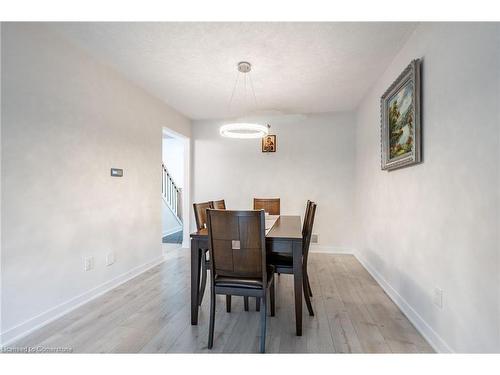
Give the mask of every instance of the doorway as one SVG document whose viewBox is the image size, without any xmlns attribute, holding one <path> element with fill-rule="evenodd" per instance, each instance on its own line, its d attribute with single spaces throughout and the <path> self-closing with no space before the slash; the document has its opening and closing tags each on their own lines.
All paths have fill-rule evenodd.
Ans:
<svg viewBox="0 0 500 375">
<path fill-rule="evenodd" d="M 161 197 L 162 217 L 162 241 L 164 252 L 187 246 L 189 233 L 189 177 L 190 173 L 189 168 L 189 138 L 175 132 L 167 128 L 163 128 L 162 133 L 162 181 L 161 185 L 162 189 Z"/>
</svg>

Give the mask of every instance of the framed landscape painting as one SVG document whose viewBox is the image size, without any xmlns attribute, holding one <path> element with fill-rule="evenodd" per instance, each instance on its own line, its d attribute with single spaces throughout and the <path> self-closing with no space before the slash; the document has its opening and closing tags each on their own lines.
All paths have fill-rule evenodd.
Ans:
<svg viewBox="0 0 500 375">
<path fill-rule="evenodd" d="M 421 162 L 421 129 L 420 100 L 421 90 L 420 71 L 421 61 L 417 59 L 411 62 L 384 94 L 381 99 L 381 166 L 382 170 L 391 170 L 416 164 Z"/>
</svg>

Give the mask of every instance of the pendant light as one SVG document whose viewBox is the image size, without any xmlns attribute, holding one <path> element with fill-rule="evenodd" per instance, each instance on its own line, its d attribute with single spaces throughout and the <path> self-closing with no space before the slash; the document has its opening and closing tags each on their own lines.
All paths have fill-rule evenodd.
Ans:
<svg viewBox="0 0 500 375">
<path fill-rule="evenodd" d="M 261 138 L 268 135 L 268 126 L 261 124 L 250 122 L 235 122 L 226 124 L 220 127 L 220 133 L 223 137 L 247 139 L 256 138 Z M 250 85 L 256 105 L 257 103 L 254 89 L 250 74 L 251 68 L 251 63 L 243 61 L 237 64 L 238 73 L 229 104 L 230 109 L 236 91 L 239 78 L 242 73 L 244 78 L 245 97 L 246 97 L 247 81 L 247 76 L 248 76 Z"/>
</svg>

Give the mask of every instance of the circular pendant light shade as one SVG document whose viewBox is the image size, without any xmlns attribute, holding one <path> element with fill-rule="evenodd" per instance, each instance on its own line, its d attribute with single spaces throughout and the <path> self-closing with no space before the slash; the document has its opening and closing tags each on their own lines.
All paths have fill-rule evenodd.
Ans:
<svg viewBox="0 0 500 375">
<path fill-rule="evenodd" d="M 241 138 L 245 139 L 256 138 L 261 138 L 268 135 L 268 126 L 252 123 L 233 123 L 221 126 L 220 130 L 220 134 L 225 137 L 234 138 Z"/>
</svg>

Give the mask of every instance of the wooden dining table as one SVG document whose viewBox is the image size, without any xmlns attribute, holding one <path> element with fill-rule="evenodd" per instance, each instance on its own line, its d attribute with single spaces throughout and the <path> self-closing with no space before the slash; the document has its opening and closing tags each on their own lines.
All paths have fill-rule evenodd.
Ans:
<svg viewBox="0 0 500 375">
<path fill-rule="evenodd" d="M 275 215 L 277 216 L 266 215 L 266 249 L 268 253 L 292 254 L 293 258 L 293 266 L 295 310 L 296 336 L 302 336 L 302 297 L 303 287 L 302 248 L 302 230 L 300 216 L 295 216 Z M 191 234 L 191 325 L 197 325 L 199 308 L 199 292 L 202 250 L 208 248 L 208 232 L 206 227 L 200 230 Z"/>
</svg>

